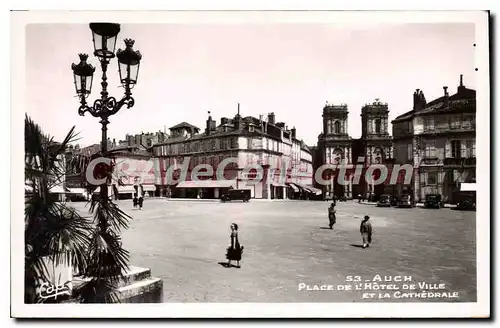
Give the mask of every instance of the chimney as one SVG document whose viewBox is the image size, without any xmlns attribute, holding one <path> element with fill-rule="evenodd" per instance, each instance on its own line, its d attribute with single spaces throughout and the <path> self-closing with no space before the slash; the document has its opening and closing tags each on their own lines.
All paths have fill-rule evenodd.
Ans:
<svg viewBox="0 0 500 328">
<path fill-rule="evenodd" d="M 241 122 L 240 109 L 240 104 L 238 103 L 237 115 L 235 116 L 233 121 L 234 127 L 236 130 L 240 130 L 240 129 L 242 126 Z"/>
<path fill-rule="evenodd" d="M 421 90 L 417 89 L 416 90 L 413 95 L 413 108 L 414 110 L 418 110 L 419 98 L 419 91 Z"/>
<path fill-rule="evenodd" d="M 228 122 L 228 118 L 226 117 L 222 117 L 221 120 L 221 125 L 227 124 Z"/>
<path fill-rule="evenodd" d="M 273 124 L 274 126 L 275 122 L 275 116 L 274 112 L 272 112 L 268 114 L 268 122 L 269 124 Z"/>
<path fill-rule="evenodd" d="M 458 93 L 464 90 L 465 88 L 465 86 L 463 84 L 463 74 L 460 74 L 460 81 L 459 85 L 457 89 L 457 93 Z"/>
<path fill-rule="evenodd" d="M 206 135 L 210 135 L 210 134 L 212 130 L 212 118 L 210 114 L 210 111 L 208 111 L 208 115 L 209 115 L 207 120 L 206 121 L 206 129 L 205 131 Z"/>
<path fill-rule="evenodd" d="M 448 88 L 447 86 L 443 86 L 444 94 L 444 106 L 447 107 L 448 107 L 449 101 L 449 95 L 447 90 Z"/>
<path fill-rule="evenodd" d="M 294 126 L 291 130 L 291 134 L 292 138 L 294 138 L 295 140 L 296 136 L 296 129 Z"/>
</svg>

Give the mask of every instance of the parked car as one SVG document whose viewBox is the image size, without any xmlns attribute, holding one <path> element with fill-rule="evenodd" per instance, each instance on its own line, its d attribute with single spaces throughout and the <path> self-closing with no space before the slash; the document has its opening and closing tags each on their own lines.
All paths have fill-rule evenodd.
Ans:
<svg viewBox="0 0 500 328">
<path fill-rule="evenodd" d="M 412 208 L 410 207 L 415 207 L 415 204 L 410 195 L 402 195 L 398 197 L 396 203 L 396 207 L 400 207 L 399 208 L 403 207 L 407 207 Z"/>
<path fill-rule="evenodd" d="M 439 194 L 429 194 L 425 196 L 427 197 L 426 198 L 424 203 L 424 207 L 429 208 L 439 208 L 437 209 L 444 207 L 444 204 L 442 200 L 442 196 Z"/>
<path fill-rule="evenodd" d="M 385 194 L 380 196 L 379 201 L 378 201 L 376 206 L 379 207 L 391 207 L 392 197 L 391 195 L 387 195 Z"/>
<path fill-rule="evenodd" d="M 459 210 L 470 210 L 475 211 L 476 209 L 476 202 L 470 199 L 465 199 L 463 200 L 458 202 L 456 208 Z"/>
<path fill-rule="evenodd" d="M 242 189 L 230 189 L 227 193 L 222 195 L 220 199 L 223 202 L 239 200 L 244 202 L 248 202 L 250 200 L 251 196 L 251 192 L 250 190 Z"/>
</svg>

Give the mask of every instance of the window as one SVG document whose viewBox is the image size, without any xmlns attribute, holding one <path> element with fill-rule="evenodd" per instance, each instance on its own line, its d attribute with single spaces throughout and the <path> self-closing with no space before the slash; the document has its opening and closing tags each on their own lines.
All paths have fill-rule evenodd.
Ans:
<svg viewBox="0 0 500 328">
<path fill-rule="evenodd" d="M 427 184 L 430 185 L 436 185 L 437 183 L 438 177 L 438 173 L 436 172 L 428 172 L 427 175 Z"/>
<path fill-rule="evenodd" d="M 407 147 L 407 156 L 408 160 L 413 160 L 413 146 L 412 144 L 408 144 Z"/>
<path fill-rule="evenodd" d="M 230 138 L 230 148 L 235 149 L 233 148 L 237 148 L 237 139 L 233 137 L 234 138 Z"/>
<path fill-rule="evenodd" d="M 424 122 L 424 131 L 434 131 L 435 127 L 434 121 L 434 117 L 425 117 Z"/>
<path fill-rule="evenodd" d="M 434 141 L 430 141 L 425 144 L 425 157 L 427 158 L 431 158 L 435 157 L 435 143 Z"/>
<path fill-rule="evenodd" d="M 462 123 L 462 128 L 467 129 L 471 129 L 472 127 L 473 116 L 469 115 L 464 115 Z"/>
<path fill-rule="evenodd" d="M 254 127 L 255 126 L 251 125 L 249 127 L 249 132 L 254 132 Z"/>
<path fill-rule="evenodd" d="M 450 128 L 453 129 L 459 129 L 461 126 L 461 117 L 458 115 L 452 115 L 454 116 L 450 116 Z"/>
<path fill-rule="evenodd" d="M 461 141 L 459 140 L 452 140 L 451 143 L 452 157 L 455 158 L 461 158 Z"/>
<path fill-rule="evenodd" d="M 466 158 L 475 157 L 475 140 L 467 140 L 466 143 Z"/>
<path fill-rule="evenodd" d="M 375 133 L 380 134 L 381 132 L 381 119 L 376 119 L 375 122 Z"/>
<path fill-rule="evenodd" d="M 340 128 L 341 130 L 341 125 L 339 121 L 335 121 L 334 126 L 334 132 L 335 134 L 339 134 L 341 133 Z"/>
</svg>

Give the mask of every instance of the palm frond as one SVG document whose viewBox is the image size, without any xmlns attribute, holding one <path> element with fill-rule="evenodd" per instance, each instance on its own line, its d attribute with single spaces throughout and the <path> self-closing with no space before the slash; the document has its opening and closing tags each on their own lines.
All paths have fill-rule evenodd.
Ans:
<svg viewBox="0 0 500 328">
<path fill-rule="evenodd" d="M 74 287 L 73 294 L 74 298 L 81 303 L 119 303 L 120 301 L 117 290 L 116 285 L 114 285 L 105 280 L 99 279 L 94 278 L 87 282 L 86 282 L 75 288 Z"/>
<path fill-rule="evenodd" d="M 124 275 L 125 271 L 129 269 L 128 265 L 129 257 L 129 252 L 122 248 L 120 238 L 116 234 L 109 230 L 104 232 L 96 228 L 89 249 L 89 256 L 87 265 L 87 269 L 85 273 L 88 277 L 99 279 L 103 279 L 113 284 L 117 284 Z"/>
<path fill-rule="evenodd" d="M 100 220 L 105 220 L 111 225 L 113 229 L 117 230 L 124 229 L 128 228 L 128 224 L 131 217 L 123 211 L 114 203 L 108 198 L 103 202 L 101 198 L 101 193 L 91 199 L 90 208 L 90 212 L 94 214 L 94 219 L 97 223 Z"/>
</svg>

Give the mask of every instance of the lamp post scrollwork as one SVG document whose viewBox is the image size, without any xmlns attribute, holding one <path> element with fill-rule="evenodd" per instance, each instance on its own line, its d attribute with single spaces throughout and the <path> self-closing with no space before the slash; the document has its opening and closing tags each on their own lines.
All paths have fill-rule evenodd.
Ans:
<svg viewBox="0 0 500 328">
<path fill-rule="evenodd" d="M 72 64 L 72 68 L 76 93 L 80 101 L 80 106 L 77 113 L 83 117 L 87 112 L 93 116 L 99 118 L 102 125 L 102 141 L 101 150 L 103 157 L 107 152 L 107 126 L 109 122 L 109 117 L 115 114 L 125 105 L 129 108 L 133 107 L 135 103 L 131 90 L 137 82 L 140 62 L 142 58 L 142 54 L 138 51 L 133 51 L 134 40 L 130 39 L 124 40 L 126 46 L 124 50 L 118 49 L 115 56 L 115 51 L 117 35 L 120 31 L 120 25 L 113 23 L 90 23 L 90 28 L 92 32 L 94 48 L 94 54 L 100 61 L 102 72 L 101 85 L 102 87 L 100 99 L 96 99 L 90 107 L 88 103 L 87 99 L 91 92 L 93 77 L 95 69 L 91 64 L 87 63 L 88 54 L 79 54 L 80 63 L 76 64 Z M 107 78 L 107 69 L 111 61 L 116 55 L 119 68 L 120 81 L 125 90 L 124 96 L 117 101 L 115 97 L 109 96 L 107 89 L 108 85 Z M 105 182 L 101 187 L 101 196 L 107 198 L 107 185 Z"/>
</svg>

